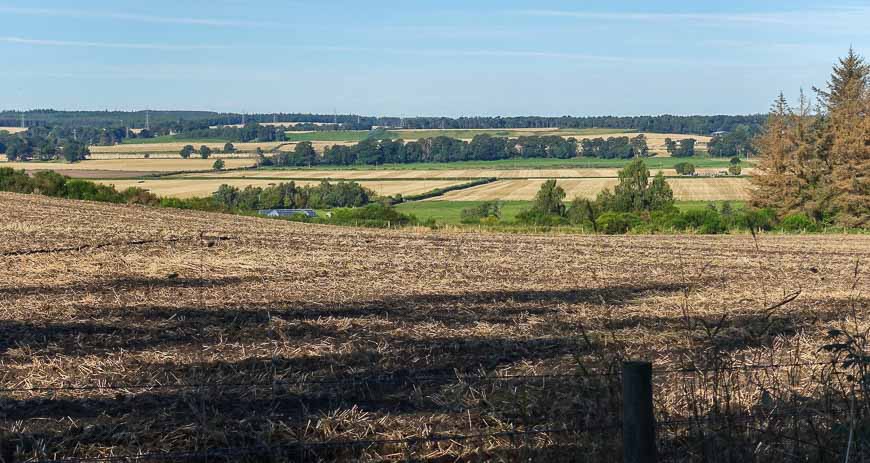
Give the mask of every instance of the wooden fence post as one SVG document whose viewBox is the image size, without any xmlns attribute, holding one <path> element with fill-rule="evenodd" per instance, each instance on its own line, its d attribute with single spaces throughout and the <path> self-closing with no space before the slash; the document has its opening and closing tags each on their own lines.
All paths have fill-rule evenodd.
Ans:
<svg viewBox="0 0 870 463">
<path fill-rule="evenodd" d="M 648 362 L 623 362 L 623 450 L 625 463 L 656 463 L 657 457 L 652 387 L 652 364 Z"/>
</svg>

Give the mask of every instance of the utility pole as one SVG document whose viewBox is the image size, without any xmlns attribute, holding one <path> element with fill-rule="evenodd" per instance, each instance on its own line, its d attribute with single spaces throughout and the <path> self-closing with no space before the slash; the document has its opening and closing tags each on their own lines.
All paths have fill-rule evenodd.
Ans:
<svg viewBox="0 0 870 463">
<path fill-rule="evenodd" d="M 150 112 L 148 111 L 146 111 L 145 128 L 145 129 L 150 131 Z"/>
<path fill-rule="evenodd" d="M 21 121 L 20 125 L 23 129 L 25 126 L 25 116 L 23 111 L 21 114 Z"/>
</svg>

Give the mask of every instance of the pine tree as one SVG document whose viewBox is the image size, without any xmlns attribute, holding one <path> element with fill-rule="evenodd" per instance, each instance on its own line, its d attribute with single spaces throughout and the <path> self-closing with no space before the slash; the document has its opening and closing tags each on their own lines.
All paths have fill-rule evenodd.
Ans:
<svg viewBox="0 0 870 463">
<path fill-rule="evenodd" d="M 754 185 L 752 200 L 752 206 L 763 208 L 770 208 L 780 211 L 782 215 L 800 208 L 799 187 L 796 181 L 793 170 L 797 148 L 792 135 L 793 131 L 794 113 L 781 92 L 779 96 L 773 103 L 764 132 L 756 141 L 761 156 L 756 168 L 756 174 L 751 178 Z"/>
<path fill-rule="evenodd" d="M 833 194 L 833 203 L 836 208 L 836 221 L 842 225 L 858 227 L 870 226 L 870 125 L 868 125 L 868 112 L 870 112 L 870 68 L 863 58 L 850 49 L 848 54 L 834 69 L 826 91 L 819 91 L 820 100 L 826 112 L 828 136 L 825 144 L 827 159 L 831 173 L 830 183 Z"/>
<path fill-rule="evenodd" d="M 780 216 L 801 211 L 818 221 L 830 219 L 841 225 L 857 227 L 870 226 L 870 96 L 870 67 L 852 49 L 835 67 L 825 90 L 813 89 L 818 93 L 821 113 L 813 116 L 810 105 L 802 93 L 798 110 L 790 109 L 782 93 L 774 103 L 764 132 L 755 142 L 762 156 L 752 180 L 755 186 L 752 199 L 753 206 L 773 208 Z"/>
</svg>

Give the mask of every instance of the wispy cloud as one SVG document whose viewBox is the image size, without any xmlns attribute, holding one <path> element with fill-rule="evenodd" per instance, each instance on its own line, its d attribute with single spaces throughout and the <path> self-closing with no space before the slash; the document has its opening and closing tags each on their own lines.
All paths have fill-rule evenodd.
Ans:
<svg viewBox="0 0 870 463">
<path fill-rule="evenodd" d="M 827 9 L 815 10 L 767 12 L 722 12 L 700 13 L 678 12 L 607 12 L 564 10 L 532 9 L 511 11 L 512 13 L 527 16 L 573 18 L 589 20 L 659 22 L 689 21 L 706 25 L 715 24 L 761 24 L 798 26 L 828 24 L 833 25 L 840 24 L 844 21 L 857 21 L 870 15 L 870 7 L 832 7 Z"/>
<path fill-rule="evenodd" d="M 180 52 L 206 50 L 260 50 L 294 52 L 339 53 L 352 54 L 440 57 L 445 58 L 475 58 L 546 59 L 603 64 L 670 64 L 674 65 L 723 64 L 729 63 L 706 62 L 697 59 L 687 60 L 668 57 L 645 56 L 609 55 L 592 54 L 581 52 L 544 50 L 488 49 L 416 48 L 382 47 L 369 47 L 322 45 L 243 44 L 226 45 L 216 44 L 174 44 L 152 43 L 126 43 L 62 40 L 0 36 L 0 44 L 4 43 L 27 46 L 91 48 L 176 51 Z"/>
<path fill-rule="evenodd" d="M 226 19 L 174 16 L 161 16 L 133 13 L 91 11 L 85 10 L 15 7 L 0 5 L 0 13 L 47 17 L 83 18 L 168 24 L 192 25 L 214 27 L 274 28 L 283 26 L 280 22 L 252 20 Z"/>
<path fill-rule="evenodd" d="M 88 41 L 75 41 L 25 38 L 19 37 L 0 37 L 0 42 L 14 44 L 36 46 L 65 47 L 92 48 L 123 49 L 150 50 L 181 51 L 230 49 L 235 47 L 219 45 L 181 44 L 137 43 L 98 42 Z"/>
<path fill-rule="evenodd" d="M 34 46 L 154 50 L 180 51 L 249 49 L 351 53 L 382 54 L 423 56 L 464 57 L 548 58 L 604 62 L 675 62 L 667 58 L 614 56 L 567 52 L 528 50 L 474 49 L 440 49 L 418 48 L 366 47 L 319 45 L 284 45 L 276 44 L 254 45 L 178 44 L 142 43 L 126 43 L 59 40 L 0 36 L 0 43 L 5 43 Z"/>
</svg>

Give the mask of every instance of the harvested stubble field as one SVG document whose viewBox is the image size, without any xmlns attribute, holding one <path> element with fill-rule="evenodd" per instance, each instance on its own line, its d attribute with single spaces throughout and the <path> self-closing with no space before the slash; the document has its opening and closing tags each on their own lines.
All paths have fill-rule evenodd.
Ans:
<svg viewBox="0 0 870 463">
<path fill-rule="evenodd" d="M 181 142 L 128 144 L 120 144 L 109 146 L 90 146 L 89 149 L 94 156 L 105 154 L 135 154 L 156 153 L 173 153 L 177 155 L 185 145 L 192 145 L 197 149 L 203 145 L 207 146 L 213 150 L 218 151 L 223 149 L 225 141 L 192 141 L 188 142 L 182 141 Z M 285 143 L 277 142 L 267 142 L 259 143 L 255 142 L 253 143 L 234 143 L 236 150 L 241 152 L 254 153 L 258 147 L 264 151 L 269 151 L 278 147 Z"/>
<path fill-rule="evenodd" d="M 0 193 L 0 257 L 5 272 L 0 284 L 0 441 L 4 458 L 80 457 L 230 448 L 242 453 L 208 453 L 208 460 L 265 460 L 264 453 L 288 452 L 277 460 L 516 460 L 613 461 L 618 451 L 618 378 L 611 367 L 623 358 L 648 358 L 656 363 L 656 412 L 660 420 L 710 416 L 725 383 L 729 388 L 729 413 L 777 409 L 798 394 L 801 408 L 817 410 L 813 378 L 828 378 L 825 365 L 702 378 L 694 383 L 673 368 L 821 361 L 826 332 L 856 312 L 858 326 L 866 326 L 868 280 L 864 268 L 870 255 L 869 236 L 760 236 L 756 244 L 751 236 L 537 236 L 350 229 L 227 215 L 82 202 Z M 708 428 L 702 445 L 690 435 L 660 431 L 660 446 L 675 446 L 680 456 L 697 459 L 704 453 L 766 460 L 787 460 L 770 436 L 723 442 Z M 765 411 L 763 427 L 784 431 L 793 421 Z M 799 289 L 799 295 L 786 305 L 776 304 Z"/>
<path fill-rule="evenodd" d="M 281 180 L 213 179 L 204 179 L 170 179 L 148 180 L 96 180 L 100 183 L 115 185 L 119 190 L 129 187 L 137 187 L 146 189 L 159 196 L 168 197 L 184 198 L 209 196 L 217 190 L 223 184 L 244 188 L 248 186 L 259 187 L 265 187 L 277 184 Z M 380 195 L 412 195 L 424 193 L 437 189 L 465 183 L 461 181 L 418 180 L 404 181 L 364 181 L 358 182 L 361 186 L 368 188 Z M 294 181 L 298 186 L 315 185 L 319 184 L 321 180 Z"/>
<path fill-rule="evenodd" d="M 129 173 L 139 173 L 143 175 L 152 173 L 211 170 L 215 159 L 206 159 L 196 158 L 182 159 L 177 157 L 172 159 L 148 159 L 140 158 L 136 159 L 98 160 L 91 159 L 74 163 L 56 162 L 8 162 L 0 161 L 0 167 L 8 167 L 30 171 L 53 170 L 74 177 L 81 177 L 80 173 L 90 172 L 87 176 L 91 178 L 116 178 L 122 176 L 130 176 Z M 225 168 L 240 168 L 253 166 L 256 162 L 252 159 L 224 159 Z"/>
<path fill-rule="evenodd" d="M 720 177 L 718 178 L 671 178 L 667 180 L 674 193 L 675 199 L 681 201 L 748 200 L 750 184 L 748 178 L 736 178 Z M 436 199 L 447 201 L 517 200 L 533 200 L 545 180 L 541 179 L 515 179 L 513 180 L 500 180 L 488 184 L 450 192 Z M 578 197 L 593 199 L 605 188 L 612 188 L 618 184 L 618 178 L 585 178 L 583 179 L 560 179 L 556 183 L 565 190 L 567 199 Z"/>
</svg>

